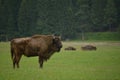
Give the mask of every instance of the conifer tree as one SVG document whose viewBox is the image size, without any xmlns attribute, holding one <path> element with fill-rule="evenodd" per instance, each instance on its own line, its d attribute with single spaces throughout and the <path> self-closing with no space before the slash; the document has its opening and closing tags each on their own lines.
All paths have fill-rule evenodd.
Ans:
<svg viewBox="0 0 120 80">
<path fill-rule="evenodd" d="M 117 10 L 115 6 L 114 0 L 107 0 L 106 9 L 105 7 L 105 11 L 104 18 L 106 27 L 107 26 L 109 31 L 115 30 L 113 29 L 116 27 L 117 17 Z"/>
</svg>

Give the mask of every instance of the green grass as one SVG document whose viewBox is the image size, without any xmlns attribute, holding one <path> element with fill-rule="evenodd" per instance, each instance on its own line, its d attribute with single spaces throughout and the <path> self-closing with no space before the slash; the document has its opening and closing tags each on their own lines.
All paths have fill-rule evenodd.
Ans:
<svg viewBox="0 0 120 80">
<path fill-rule="evenodd" d="M 120 41 L 120 34 L 119 36 L 120 32 L 87 32 L 83 34 L 85 35 L 84 36 L 85 40 L 89 41 L 93 40 L 92 41 L 94 40 L 99 41 L 109 41 L 107 40 L 112 41 Z M 78 40 L 81 40 L 82 35 L 80 33 L 77 37 Z"/>
<path fill-rule="evenodd" d="M 12 62 L 10 54 L 10 48 L 9 43 L 0 42 L 0 80 L 120 80 L 120 42 L 63 42 L 63 48 L 61 52 L 59 53 L 55 53 L 51 58 L 51 59 L 44 63 L 44 65 L 43 69 L 40 69 L 39 66 L 38 61 L 38 57 L 33 57 L 29 58 L 22 56 L 22 58 L 20 64 L 20 68 L 18 69 L 13 69 L 12 66 Z M 79 48 L 83 45 L 85 45 L 86 44 L 92 44 L 97 46 L 97 51 L 83 51 Z M 73 46 L 77 48 L 77 50 L 75 51 L 64 51 L 64 48 L 68 46 Z"/>
</svg>

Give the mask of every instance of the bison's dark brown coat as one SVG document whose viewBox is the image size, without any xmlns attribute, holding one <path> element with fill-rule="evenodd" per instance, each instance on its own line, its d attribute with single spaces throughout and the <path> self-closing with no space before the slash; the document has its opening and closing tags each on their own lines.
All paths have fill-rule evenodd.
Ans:
<svg viewBox="0 0 120 80">
<path fill-rule="evenodd" d="M 59 36 L 45 35 L 35 35 L 35 36 L 23 38 L 17 38 L 12 40 L 11 43 L 11 55 L 13 62 L 13 67 L 14 69 L 16 64 L 18 69 L 19 67 L 19 62 L 23 54 L 24 55 L 28 57 L 37 56 L 39 56 L 39 61 L 41 69 L 43 66 L 43 62 L 48 60 L 54 52 L 59 52 L 62 47 L 62 45 L 61 40 Z"/>
<path fill-rule="evenodd" d="M 64 49 L 67 50 L 75 50 L 77 49 L 71 46 L 68 47 Z"/>
<path fill-rule="evenodd" d="M 95 46 L 91 45 L 85 45 L 87 46 L 82 46 L 81 49 L 84 50 L 96 50 L 97 48 Z"/>
</svg>

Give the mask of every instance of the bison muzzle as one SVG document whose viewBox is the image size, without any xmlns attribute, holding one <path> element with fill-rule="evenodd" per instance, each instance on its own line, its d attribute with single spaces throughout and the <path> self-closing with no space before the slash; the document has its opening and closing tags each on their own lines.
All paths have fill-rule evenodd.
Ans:
<svg viewBox="0 0 120 80">
<path fill-rule="evenodd" d="M 17 68 L 19 68 L 19 63 L 22 56 L 23 55 L 27 56 L 28 57 L 38 56 L 39 58 L 39 62 L 41 69 L 43 66 L 44 61 L 47 61 L 55 52 L 59 52 L 61 50 L 62 46 L 61 38 L 59 36 L 47 35 L 35 35 L 31 37 L 19 38 L 18 38 L 11 40 L 11 55 L 13 63 L 13 67 L 14 69 L 17 65 Z"/>
</svg>

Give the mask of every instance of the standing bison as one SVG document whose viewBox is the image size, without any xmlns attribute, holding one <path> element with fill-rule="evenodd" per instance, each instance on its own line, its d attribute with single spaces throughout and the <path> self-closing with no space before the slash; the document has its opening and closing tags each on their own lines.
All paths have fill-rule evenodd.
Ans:
<svg viewBox="0 0 120 80">
<path fill-rule="evenodd" d="M 44 61 L 47 61 L 55 52 L 59 52 L 61 50 L 62 46 L 61 40 L 59 36 L 47 35 L 35 35 L 31 37 L 22 38 L 18 38 L 11 40 L 11 55 L 13 63 L 13 67 L 14 69 L 17 65 L 17 68 L 19 68 L 19 62 L 23 54 L 24 55 L 28 57 L 39 56 L 39 60 L 40 68 L 44 67 L 43 66 Z"/>
</svg>

